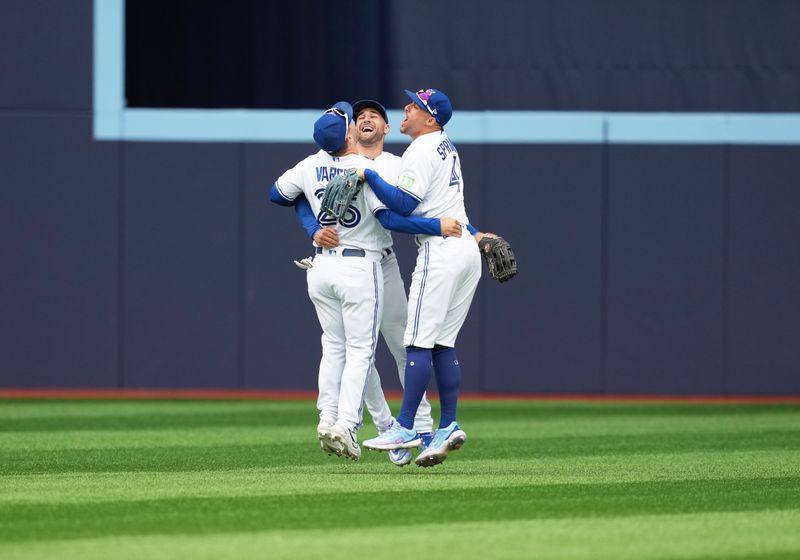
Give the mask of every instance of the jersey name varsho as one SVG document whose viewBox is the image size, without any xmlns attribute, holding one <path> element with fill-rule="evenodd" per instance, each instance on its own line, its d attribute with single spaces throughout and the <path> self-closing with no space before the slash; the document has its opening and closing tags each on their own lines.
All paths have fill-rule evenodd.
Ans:
<svg viewBox="0 0 800 560">
<path fill-rule="evenodd" d="M 317 181 L 322 182 L 327 182 L 331 179 L 337 175 L 347 170 L 339 168 L 333 167 L 316 167 L 316 173 Z"/>
</svg>

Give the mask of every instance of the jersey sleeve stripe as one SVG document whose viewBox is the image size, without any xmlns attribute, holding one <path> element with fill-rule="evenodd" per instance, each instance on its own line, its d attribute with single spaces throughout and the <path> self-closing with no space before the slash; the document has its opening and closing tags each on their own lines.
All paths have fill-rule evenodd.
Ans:
<svg viewBox="0 0 800 560">
<path fill-rule="evenodd" d="M 397 187 L 398 189 L 407 194 L 419 202 L 422 202 L 422 198 L 410 191 L 402 187 Z"/>
<path fill-rule="evenodd" d="M 294 198 L 291 198 L 286 195 L 281 189 L 279 183 L 276 181 L 273 186 L 281 197 L 285 199 L 286 201 L 290 202 L 294 201 Z"/>
</svg>

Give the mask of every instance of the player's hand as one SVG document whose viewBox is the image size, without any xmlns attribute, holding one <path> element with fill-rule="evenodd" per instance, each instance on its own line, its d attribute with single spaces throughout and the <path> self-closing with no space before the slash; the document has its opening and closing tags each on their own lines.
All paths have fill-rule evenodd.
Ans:
<svg viewBox="0 0 800 560">
<path fill-rule="evenodd" d="M 474 238 L 478 243 L 484 237 L 497 237 L 496 234 L 488 232 L 481 232 L 479 231 L 474 234 Z"/>
<path fill-rule="evenodd" d="M 331 227 L 325 227 L 318 230 L 314 235 L 313 239 L 320 247 L 329 248 L 337 247 L 339 244 L 338 234 L 335 228 Z"/>
<path fill-rule="evenodd" d="M 443 237 L 461 237 L 462 227 L 457 219 L 445 217 L 440 219 L 440 235 Z"/>
<path fill-rule="evenodd" d="M 357 171 L 358 176 L 359 180 L 365 180 L 365 169 L 363 168 L 358 168 Z"/>
</svg>

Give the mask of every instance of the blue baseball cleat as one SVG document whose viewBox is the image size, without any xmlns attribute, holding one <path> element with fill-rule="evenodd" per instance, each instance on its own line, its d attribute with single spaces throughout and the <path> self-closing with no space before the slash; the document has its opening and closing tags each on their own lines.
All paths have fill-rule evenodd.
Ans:
<svg viewBox="0 0 800 560">
<path fill-rule="evenodd" d="M 363 442 L 364 447 L 372 450 L 387 451 L 419 447 L 421 441 L 414 429 L 409 430 L 400 425 L 398 422 L 393 422 L 385 432 L 374 438 Z"/>
<path fill-rule="evenodd" d="M 413 457 L 410 451 L 404 448 L 390 450 L 387 454 L 390 462 L 399 467 L 402 467 L 408 464 L 412 461 Z M 378 428 L 378 435 L 382 435 L 396 423 L 396 419 L 392 417 L 388 425 L 383 428 Z"/>
<path fill-rule="evenodd" d="M 416 459 L 415 463 L 421 467 L 430 467 L 442 463 L 450 452 L 458 449 L 463 445 L 466 440 L 466 434 L 455 421 L 446 427 L 438 429 L 435 433 L 431 442 L 428 446 Z"/>
<path fill-rule="evenodd" d="M 399 467 L 402 467 L 408 464 L 412 461 L 412 454 L 410 450 L 405 448 L 401 448 L 388 451 L 388 456 L 390 461 L 395 465 Z"/>
<path fill-rule="evenodd" d="M 402 448 L 400 449 L 392 450 L 388 452 L 389 459 L 394 464 L 400 467 L 404 466 L 410 463 L 412 459 L 412 453 L 407 449 Z M 424 433 L 417 433 L 421 441 L 420 450 L 422 452 L 430 445 L 433 435 L 429 432 Z"/>
</svg>

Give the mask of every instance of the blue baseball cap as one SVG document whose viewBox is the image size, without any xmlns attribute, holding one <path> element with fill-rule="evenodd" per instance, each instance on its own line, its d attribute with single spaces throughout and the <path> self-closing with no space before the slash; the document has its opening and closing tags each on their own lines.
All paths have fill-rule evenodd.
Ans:
<svg viewBox="0 0 800 560">
<path fill-rule="evenodd" d="M 313 137 L 317 145 L 323 150 L 329 153 L 334 153 L 340 150 L 345 143 L 349 126 L 352 121 L 352 107 L 349 102 L 340 101 L 324 112 L 324 114 L 315 121 Z"/>
<path fill-rule="evenodd" d="M 374 100 L 365 99 L 355 102 L 352 109 L 353 115 L 357 120 L 359 114 L 363 109 L 370 108 L 376 110 L 382 117 L 388 125 L 388 118 L 386 110 L 384 106 L 378 102 Z"/>
<path fill-rule="evenodd" d="M 406 95 L 419 106 L 433 116 L 438 124 L 443 127 L 448 123 L 452 116 L 452 106 L 448 96 L 439 90 L 431 89 L 422 89 L 416 92 L 405 90 Z"/>
</svg>

